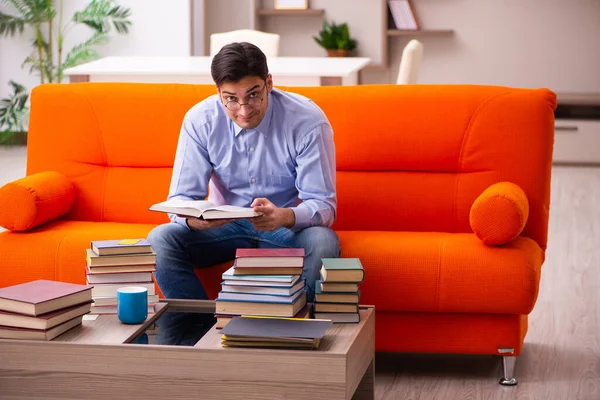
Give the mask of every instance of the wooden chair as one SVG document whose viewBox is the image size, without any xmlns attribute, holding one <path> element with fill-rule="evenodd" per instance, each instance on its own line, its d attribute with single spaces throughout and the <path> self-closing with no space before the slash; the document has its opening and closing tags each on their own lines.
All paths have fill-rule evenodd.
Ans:
<svg viewBox="0 0 600 400">
<path fill-rule="evenodd" d="M 402 55 L 396 84 L 412 84 L 417 83 L 418 74 L 423 55 L 423 44 L 414 38 L 405 46 Z"/>
<path fill-rule="evenodd" d="M 269 33 L 248 29 L 241 29 L 228 32 L 218 33 L 212 34 L 210 38 L 210 55 L 213 56 L 218 53 L 221 48 L 227 44 L 235 42 L 248 42 L 253 44 L 260 48 L 267 57 L 277 57 L 279 53 L 279 48 L 280 36 L 277 34 Z"/>
</svg>

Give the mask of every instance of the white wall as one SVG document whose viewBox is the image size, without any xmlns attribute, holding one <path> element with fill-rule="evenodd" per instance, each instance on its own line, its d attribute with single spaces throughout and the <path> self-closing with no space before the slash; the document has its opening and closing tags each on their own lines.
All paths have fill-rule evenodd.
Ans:
<svg viewBox="0 0 600 400">
<path fill-rule="evenodd" d="M 547 87 L 557 92 L 600 92 L 600 0 L 416 0 L 411 2 L 422 29 L 454 29 L 455 36 L 418 36 L 424 44 L 424 56 L 418 83 L 453 83 L 502 85 L 518 87 Z M 411 38 L 405 37 L 383 37 L 381 6 L 387 6 L 386 0 L 310 0 L 309 7 L 325 9 L 325 16 L 269 16 L 256 18 L 258 29 L 282 35 L 280 52 L 281 56 L 324 56 L 325 52 L 311 39 L 319 30 L 324 18 L 338 22 L 348 22 L 352 34 L 359 39 L 358 54 L 372 57 L 376 64 L 380 62 L 382 45 L 388 45 L 389 63 L 382 68 L 368 69 L 361 73 L 361 83 L 395 83 L 398 72 L 402 49 Z M 207 33 L 250 27 L 247 17 L 253 15 L 249 0 L 207 0 Z M 273 0 L 254 0 L 264 8 L 273 8 Z"/>
<path fill-rule="evenodd" d="M 118 55 L 128 55 L 151 56 L 157 55 L 184 56 L 190 55 L 191 51 L 190 34 L 190 22 L 191 18 L 189 0 L 166 1 L 162 0 L 118 0 L 118 4 L 131 9 L 132 26 L 128 35 L 118 35 L 113 29 L 113 35 L 111 41 L 98 49 L 101 56 Z M 30 44 L 33 39 L 31 33 L 26 31 L 26 35 L 10 38 L 0 38 L 0 97 L 5 97 L 9 93 L 8 80 L 12 79 L 25 85 L 30 89 L 39 83 L 39 77 L 28 75 L 28 71 L 21 68 L 22 61 L 27 57 L 31 50 Z M 77 26 L 67 34 L 65 41 L 65 49 L 69 49 L 74 45 L 87 39 L 91 35 L 91 30 L 83 26 Z M 86 3 L 80 0 L 64 0 L 65 9 L 64 14 L 65 21 L 69 19 L 75 11 L 83 10 Z M 0 10 L 5 11 L 6 7 L 0 5 Z"/>
<path fill-rule="evenodd" d="M 424 0 L 411 2 L 424 28 L 455 29 L 455 37 L 427 37 L 419 38 L 424 44 L 424 56 L 418 83 L 463 83 L 503 85 L 521 87 L 547 87 L 557 92 L 600 92 L 600 0 L 589 0 Z M 389 42 L 390 50 L 390 65 L 387 71 L 368 71 L 362 75 L 364 83 L 395 83 L 403 46 L 408 42 L 403 38 L 391 38 Z"/>
</svg>

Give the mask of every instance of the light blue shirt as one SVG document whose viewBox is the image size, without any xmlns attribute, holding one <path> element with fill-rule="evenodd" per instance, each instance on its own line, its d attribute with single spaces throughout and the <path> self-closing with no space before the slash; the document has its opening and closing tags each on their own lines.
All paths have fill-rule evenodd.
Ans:
<svg viewBox="0 0 600 400">
<path fill-rule="evenodd" d="M 216 94 L 197 104 L 186 113 L 178 142 L 168 199 L 174 198 L 199 200 L 207 198 L 214 203 L 249 207 L 255 198 L 266 197 L 278 207 L 289 207 L 294 211 L 296 223 L 291 229 L 297 231 L 310 226 L 331 226 L 335 219 L 337 202 L 336 195 L 335 152 L 332 128 L 322 110 L 310 99 L 293 93 L 273 89 L 268 96 L 268 105 L 263 119 L 257 128 L 250 130 L 242 129 L 227 116 L 225 107 Z M 171 219 L 186 226 L 185 219 L 171 215 Z"/>
</svg>

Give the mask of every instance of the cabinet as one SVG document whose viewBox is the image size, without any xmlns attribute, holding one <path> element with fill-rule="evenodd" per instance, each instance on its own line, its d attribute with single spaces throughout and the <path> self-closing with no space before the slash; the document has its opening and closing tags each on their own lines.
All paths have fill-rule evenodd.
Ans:
<svg viewBox="0 0 600 400">
<path fill-rule="evenodd" d="M 555 114 L 555 135 L 553 155 L 553 164 L 600 164 L 600 94 L 583 94 L 557 93 L 557 100 L 558 104 Z"/>
</svg>

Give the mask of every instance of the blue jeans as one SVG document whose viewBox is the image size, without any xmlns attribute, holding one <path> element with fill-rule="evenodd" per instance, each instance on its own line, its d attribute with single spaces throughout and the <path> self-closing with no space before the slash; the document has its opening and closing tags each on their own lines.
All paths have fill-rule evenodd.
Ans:
<svg viewBox="0 0 600 400">
<path fill-rule="evenodd" d="M 235 259 L 236 248 L 305 248 L 305 256 L 303 277 L 306 281 L 307 291 L 307 301 L 312 302 L 314 298 L 315 281 L 319 278 L 319 272 L 322 265 L 321 258 L 337 258 L 340 254 L 339 240 L 336 233 L 330 228 L 318 226 L 310 227 L 298 232 L 293 232 L 286 228 L 280 228 L 274 231 L 257 231 L 249 221 L 241 219 L 217 228 L 203 231 L 191 230 L 180 224 L 172 222 L 158 226 L 150 232 L 147 238 L 157 255 L 155 279 L 166 298 L 189 299 L 207 299 L 206 291 L 194 271 L 194 267 L 205 267 Z"/>
</svg>

